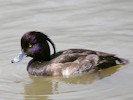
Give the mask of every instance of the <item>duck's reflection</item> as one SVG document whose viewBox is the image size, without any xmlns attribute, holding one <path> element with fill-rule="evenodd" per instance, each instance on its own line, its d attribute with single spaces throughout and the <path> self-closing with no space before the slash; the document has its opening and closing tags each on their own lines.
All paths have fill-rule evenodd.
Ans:
<svg viewBox="0 0 133 100">
<path fill-rule="evenodd" d="M 85 87 L 85 86 L 90 84 L 95 81 L 108 76 L 116 72 L 117 70 L 120 66 L 116 66 L 109 68 L 96 73 L 86 73 L 79 75 L 67 77 L 49 77 L 51 76 L 43 77 L 35 77 L 30 75 L 30 77 L 32 81 L 30 84 L 25 85 L 25 100 L 29 99 L 32 100 L 30 99 L 40 100 L 44 100 L 48 99 L 48 95 L 62 93 L 62 92 L 66 92 L 77 91 L 75 90 L 83 87 L 81 86 Z M 80 84 L 80 88 L 79 86 Z M 74 86 L 74 90 L 73 88 Z"/>
</svg>

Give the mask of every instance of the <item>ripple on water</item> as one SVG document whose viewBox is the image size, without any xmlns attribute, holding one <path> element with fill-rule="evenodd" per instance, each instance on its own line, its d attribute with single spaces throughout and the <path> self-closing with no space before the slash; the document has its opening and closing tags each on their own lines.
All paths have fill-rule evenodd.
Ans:
<svg viewBox="0 0 133 100">
<path fill-rule="evenodd" d="M 132 63 L 133 55 L 132 53 L 133 47 L 132 43 L 133 39 L 132 35 L 133 31 L 132 29 L 133 25 L 132 0 L 79 0 L 81 1 L 73 0 L 39 0 L 35 1 L 31 0 L 6 0 L 4 1 L 0 0 L 0 20 L 1 24 L 0 49 L 0 100 L 45 100 L 49 99 L 56 100 L 66 100 L 70 99 L 83 100 L 133 100 L 133 84 L 132 78 L 133 74 L 132 69 L 133 61 Z M 26 67 L 28 62 L 30 58 L 25 60 L 20 63 L 16 64 L 11 64 L 10 62 L 13 57 L 16 56 L 20 49 L 20 39 L 24 32 L 30 31 L 32 30 L 37 30 L 48 33 L 48 34 L 56 44 L 58 50 L 69 48 L 84 48 L 91 49 L 108 52 L 120 55 L 120 57 L 126 58 L 130 60 L 130 64 L 121 67 L 117 66 L 110 69 L 106 69 L 99 74 L 91 74 L 87 73 L 82 75 L 73 76 L 68 78 L 66 77 L 34 77 L 27 74 Z"/>
</svg>

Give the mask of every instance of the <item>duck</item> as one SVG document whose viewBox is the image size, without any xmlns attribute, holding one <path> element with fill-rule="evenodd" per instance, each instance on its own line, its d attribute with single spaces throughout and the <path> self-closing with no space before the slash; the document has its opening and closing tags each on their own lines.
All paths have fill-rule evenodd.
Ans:
<svg viewBox="0 0 133 100">
<path fill-rule="evenodd" d="M 36 76 L 66 76 L 84 73 L 87 72 L 96 72 L 113 66 L 120 65 L 124 65 L 128 63 L 128 60 L 121 58 L 117 57 L 116 55 L 103 52 L 90 50 L 86 49 L 76 49 L 74 48 L 60 51 L 56 52 L 56 48 L 54 42 L 44 33 L 37 31 L 29 31 L 24 34 L 21 39 L 21 50 L 19 54 L 11 60 L 12 63 L 16 63 L 21 61 L 25 58 L 27 57 L 31 57 L 32 58 L 29 62 L 27 66 L 27 70 L 29 74 Z M 51 54 L 51 48 L 54 48 L 53 49 L 53 54 Z"/>
</svg>

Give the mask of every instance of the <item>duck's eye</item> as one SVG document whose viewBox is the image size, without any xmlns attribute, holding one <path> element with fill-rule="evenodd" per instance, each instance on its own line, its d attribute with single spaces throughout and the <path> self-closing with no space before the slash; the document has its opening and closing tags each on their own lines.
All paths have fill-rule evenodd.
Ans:
<svg viewBox="0 0 133 100">
<path fill-rule="evenodd" d="M 33 45 L 29 43 L 28 47 L 31 48 L 33 47 Z"/>
</svg>

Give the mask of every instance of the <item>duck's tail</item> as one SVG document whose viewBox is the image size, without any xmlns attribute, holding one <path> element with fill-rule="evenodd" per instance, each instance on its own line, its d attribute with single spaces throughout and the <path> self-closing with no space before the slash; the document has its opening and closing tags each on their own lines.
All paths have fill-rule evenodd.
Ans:
<svg viewBox="0 0 133 100">
<path fill-rule="evenodd" d="M 116 58 L 115 62 L 117 63 L 115 64 L 121 65 L 125 65 L 129 63 L 129 61 L 123 58 L 114 57 Z"/>
<path fill-rule="evenodd" d="M 97 65 L 98 69 L 103 69 L 108 68 L 112 66 L 121 65 L 125 65 L 129 63 L 128 60 L 114 56 L 100 56 L 100 59 L 98 67 Z"/>
</svg>

